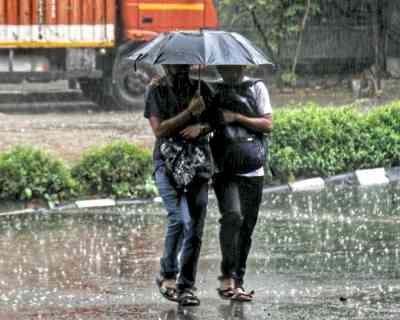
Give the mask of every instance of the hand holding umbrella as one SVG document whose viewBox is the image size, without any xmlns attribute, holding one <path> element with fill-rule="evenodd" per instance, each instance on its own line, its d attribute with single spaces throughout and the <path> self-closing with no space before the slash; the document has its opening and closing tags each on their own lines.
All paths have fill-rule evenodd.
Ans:
<svg viewBox="0 0 400 320">
<path fill-rule="evenodd" d="M 201 93 L 197 92 L 190 102 L 189 107 L 188 107 L 190 112 L 193 116 L 197 118 L 204 112 L 205 108 L 205 103 L 203 97 L 199 94 Z"/>
</svg>

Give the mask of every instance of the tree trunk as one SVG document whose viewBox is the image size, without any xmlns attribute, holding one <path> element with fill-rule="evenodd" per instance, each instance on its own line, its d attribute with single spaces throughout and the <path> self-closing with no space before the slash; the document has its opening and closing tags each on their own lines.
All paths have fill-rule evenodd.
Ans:
<svg viewBox="0 0 400 320">
<path fill-rule="evenodd" d="M 295 54 L 292 67 L 292 74 L 295 74 L 298 60 L 300 54 L 303 38 L 304 32 L 309 14 L 311 5 L 311 0 L 307 0 L 306 3 L 305 7 L 305 11 L 300 28 L 299 32 L 299 36 L 298 40 Z"/>
<path fill-rule="evenodd" d="M 379 46 L 380 50 L 378 59 L 380 71 L 382 72 L 386 70 L 387 44 L 387 33 L 389 28 L 389 24 L 388 11 L 390 7 L 389 0 L 382 0 L 378 1 L 377 20 L 379 28 Z"/>
<path fill-rule="evenodd" d="M 272 61 L 275 63 L 277 63 L 276 56 L 272 48 L 269 43 L 268 39 L 265 35 L 265 32 L 262 27 L 259 21 L 255 11 L 251 6 L 247 5 L 245 5 L 246 8 L 250 14 L 252 18 L 253 23 L 255 27 L 262 39 L 265 47 L 269 52 L 268 52 L 271 56 Z"/>
<path fill-rule="evenodd" d="M 387 1 L 381 0 L 374 0 L 373 3 L 371 12 L 372 16 L 373 34 L 374 58 L 374 63 L 377 70 L 376 74 L 378 91 L 382 90 L 382 85 L 381 80 L 383 72 L 386 69 L 385 64 L 385 58 L 386 37 L 387 23 L 385 17 L 385 12 L 387 5 Z M 376 93 L 380 95 L 380 92 Z"/>
</svg>

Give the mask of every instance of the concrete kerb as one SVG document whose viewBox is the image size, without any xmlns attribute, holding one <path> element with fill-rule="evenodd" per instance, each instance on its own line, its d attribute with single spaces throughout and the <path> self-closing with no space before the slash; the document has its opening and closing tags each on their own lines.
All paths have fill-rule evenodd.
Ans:
<svg viewBox="0 0 400 320">
<path fill-rule="evenodd" d="M 386 174 L 390 182 L 393 182 L 400 181 L 400 167 L 394 167 L 386 170 Z"/>
<path fill-rule="evenodd" d="M 325 188 L 331 186 L 338 186 L 365 185 L 375 185 L 379 185 L 387 181 L 387 183 L 395 183 L 400 181 L 400 167 L 394 167 L 389 169 L 378 168 L 374 169 L 358 170 L 353 173 L 347 173 L 329 177 L 324 179 L 319 177 L 301 180 L 291 183 L 278 186 L 267 187 L 263 189 L 263 194 L 279 193 L 313 191 L 321 191 Z M 163 202 L 159 196 L 151 199 L 128 199 L 116 200 L 111 198 L 87 200 L 80 200 L 70 203 L 62 204 L 50 209 L 45 208 L 33 209 L 27 209 L 0 213 L 0 217 L 5 216 L 19 215 L 35 213 L 44 213 L 52 211 L 60 212 L 61 211 L 82 209 L 103 208 L 126 206 L 132 206 L 159 203 Z M 210 192 L 210 198 L 215 200 L 215 195 Z M 368 173 L 374 173 L 370 176 L 374 179 L 368 179 Z"/>
</svg>

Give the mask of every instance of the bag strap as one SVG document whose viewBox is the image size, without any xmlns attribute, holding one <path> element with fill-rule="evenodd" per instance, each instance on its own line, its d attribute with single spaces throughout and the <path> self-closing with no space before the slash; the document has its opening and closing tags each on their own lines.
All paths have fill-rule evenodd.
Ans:
<svg viewBox="0 0 400 320">
<path fill-rule="evenodd" d="M 255 86 L 258 82 L 263 82 L 263 80 L 261 79 L 250 79 L 244 81 L 239 84 L 235 85 L 230 85 L 223 83 L 219 84 L 219 89 L 218 91 L 221 96 L 222 93 L 221 99 L 224 99 L 223 94 L 223 92 L 230 89 L 234 89 L 236 93 L 237 94 L 242 97 L 246 98 L 248 101 L 251 109 L 247 109 L 249 112 L 251 116 L 260 116 L 260 115 L 257 108 L 256 99 L 253 92 L 250 91 L 251 88 Z"/>
<path fill-rule="evenodd" d="M 246 92 L 250 92 L 248 91 L 255 86 L 258 83 L 264 81 L 261 79 L 253 79 L 249 80 L 246 80 L 242 83 L 246 84 L 243 86 L 247 87 L 246 90 Z M 260 115 L 257 108 L 256 99 L 253 92 L 251 92 L 251 96 L 246 96 L 246 98 L 249 98 L 253 100 L 250 104 L 250 105 L 255 116 L 260 116 Z"/>
</svg>

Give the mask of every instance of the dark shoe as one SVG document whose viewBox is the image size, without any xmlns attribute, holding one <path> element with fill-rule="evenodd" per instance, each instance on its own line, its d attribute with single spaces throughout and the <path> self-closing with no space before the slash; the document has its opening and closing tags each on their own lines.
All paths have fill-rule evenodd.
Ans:
<svg viewBox="0 0 400 320">
<path fill-rule="evenodd" d="M 197 297 L 192 289 L 191 289 L 188 288 L 183 290 L 178 293 L 178 302 L 180 306 L 188 307 L 191 306 L 199 306 L 200 304 L 200 299 Z"/>
<path fill-rule="evenodd" d="M 165 298 L 170 301 L 174 302 L 178 302 L 178 297 L 176 288 L 175 283 L 175 279 L 168 279 L 164 278 L 161 276 L 157 276 L 156 279 L 156 283 L 159 289 L 160 294 Z"/>
</svg>

